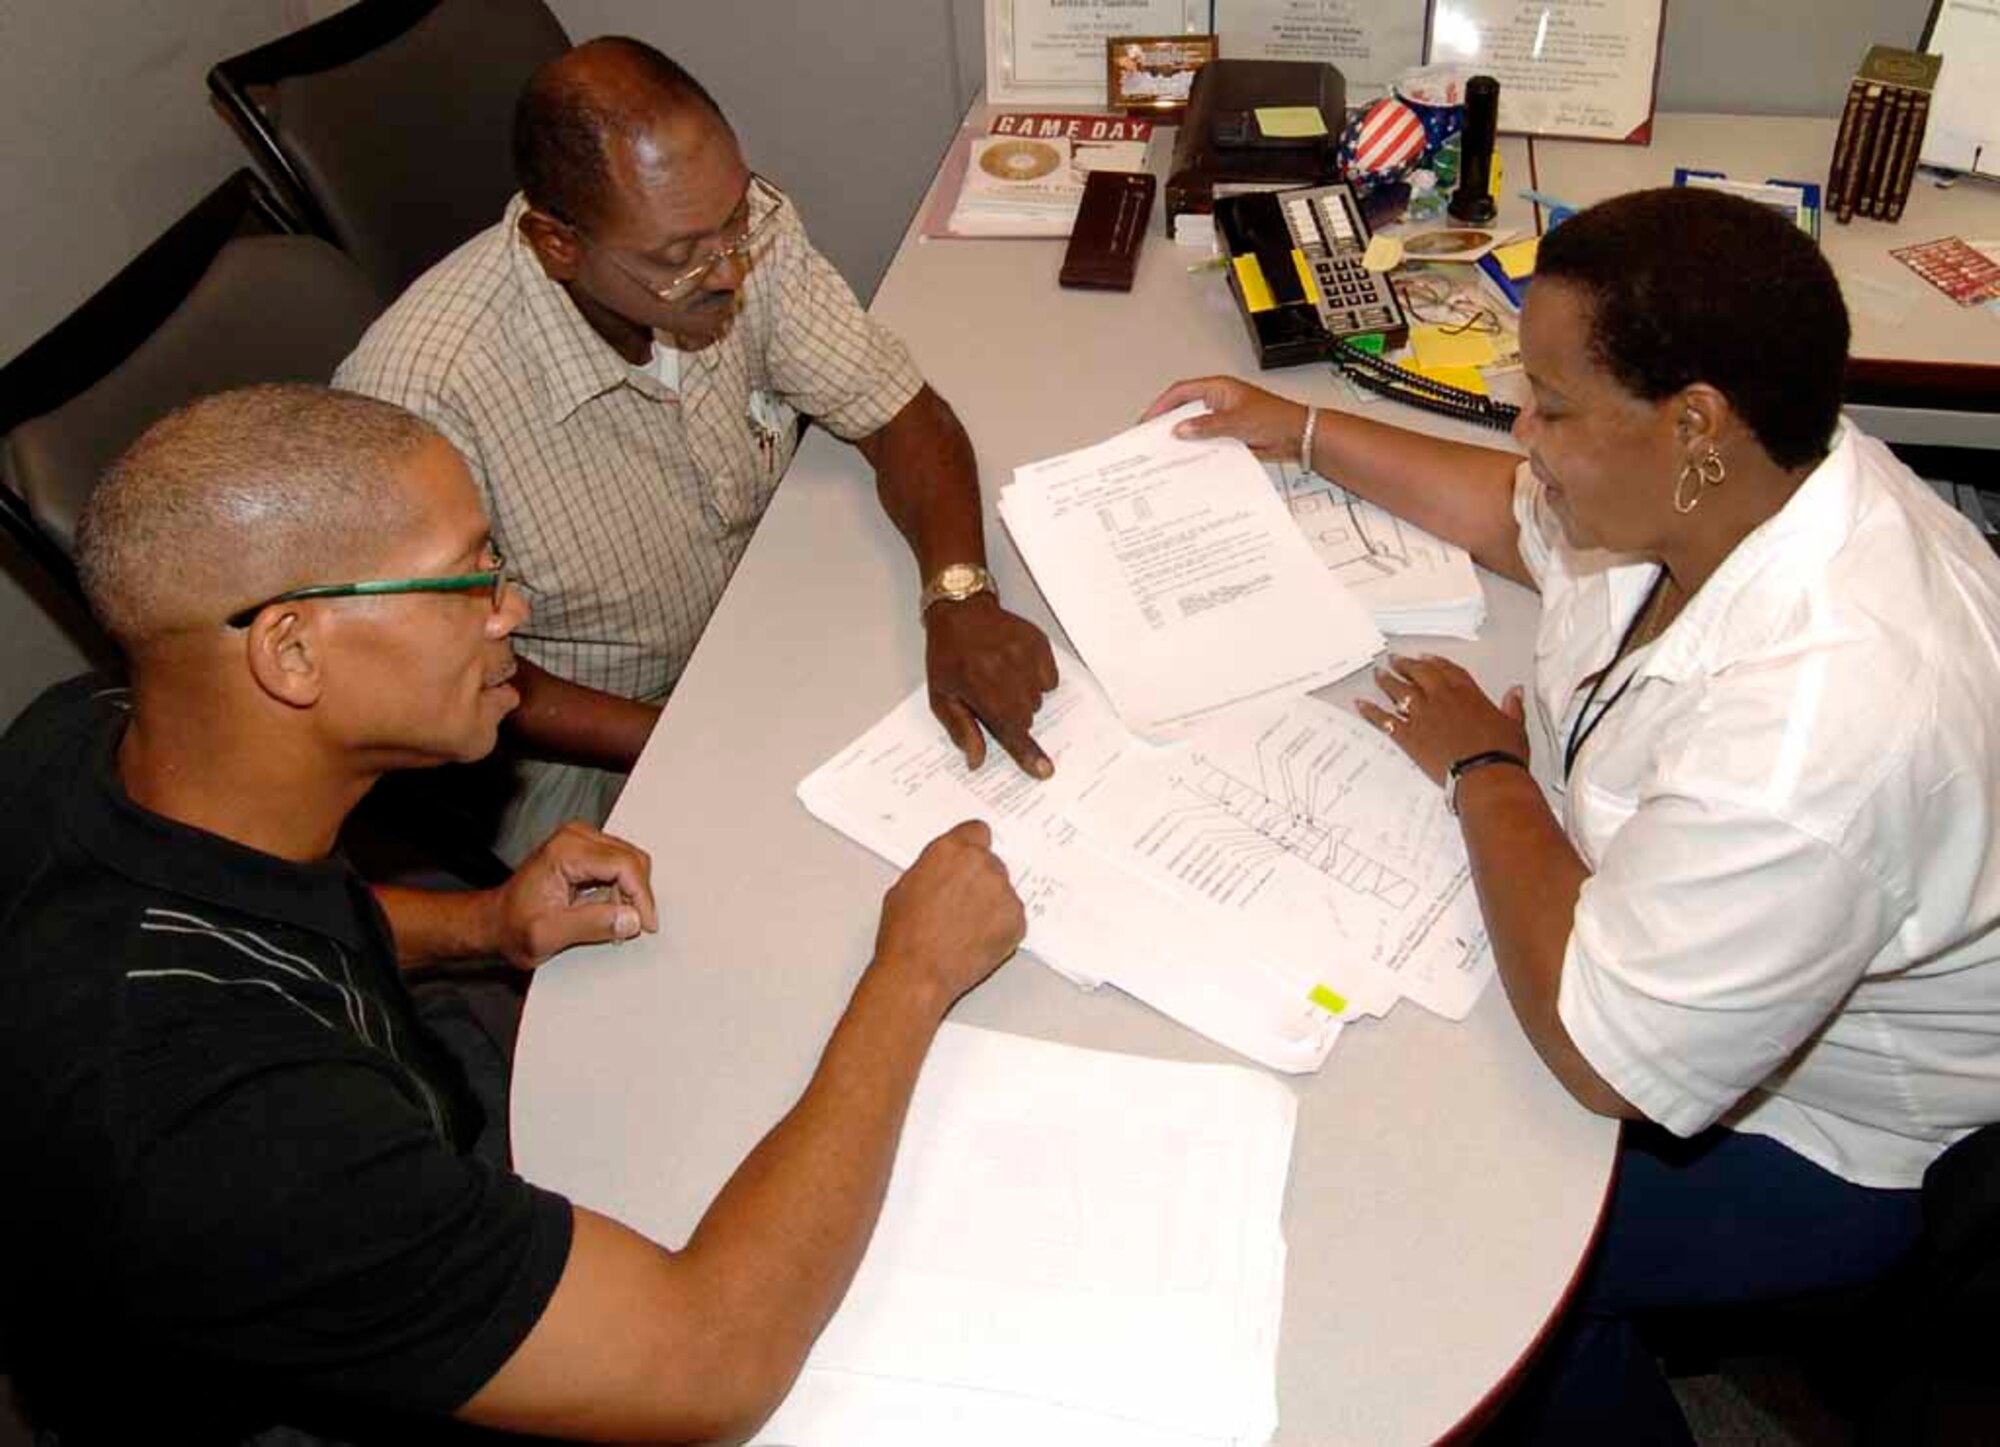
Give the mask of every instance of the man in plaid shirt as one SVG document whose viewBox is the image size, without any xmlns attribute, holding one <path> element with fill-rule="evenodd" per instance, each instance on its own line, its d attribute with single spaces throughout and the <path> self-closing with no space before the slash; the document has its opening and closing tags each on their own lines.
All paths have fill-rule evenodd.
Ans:
<svg viewBox="0 0 2000 1447">
<path fill-rule="evenodd" d="M 975 768 L 985 759 L 983 728 L 1030 774 L 1045 778 L 1052 766 L 1029 732 L 1041 695 L 1056 684 L 1055 662 L 1041 630 L 1001 607 L 986 568 L 976 462 L 960 421 L 920 377 L 902 344 L 861 310 L 850 288 L 810 243 L 788 198 L 748 168 L 729 125 L 702 86 L 666 56 L 632 39 L 592 40 L 533 76 L 516 111 L 515 153 L 522 189 L 500 221 L 432 269 L 373 326 L 335 381 L 423 414 L 461 450 L 484 494 L 496 541 L 533 606 L 516 638 L 523 703 L 510 728 L 517 749 L 539 757 L 515 762 L 498 848 L 511 859 L 567 817 L 603 822 L 790 460 L 803 416 L 856 445 L 874 467 L 881 504 L 907 540 L 918 564 L 933 711 Z"/>
</svg>

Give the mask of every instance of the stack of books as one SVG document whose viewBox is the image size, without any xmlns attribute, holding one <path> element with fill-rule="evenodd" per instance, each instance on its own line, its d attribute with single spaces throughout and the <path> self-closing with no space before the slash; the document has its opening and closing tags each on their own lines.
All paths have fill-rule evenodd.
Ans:
<svg viewBox="0 0 2000 1447">
<path fill-rule="evenodd" d="M 1850 86 L 1831 161 L 1825 205 L 1842 224 L 1856 215 L 1888 221 L 1899 220 L 1909 194 L 1942 57 L 1878 45 L 1871 47 Z"/>
</svg>

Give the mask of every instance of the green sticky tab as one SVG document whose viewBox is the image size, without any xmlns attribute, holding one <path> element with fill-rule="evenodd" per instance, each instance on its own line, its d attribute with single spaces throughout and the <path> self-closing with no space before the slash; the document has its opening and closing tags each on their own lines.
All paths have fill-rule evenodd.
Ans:
<svg viewBox="0 0 2000 1447">
<path fill-rule="evenodd" d="M 1254 113 L 1259 131 L 1266 137 L 1296 139 L 1326 136 L 1328 132 L 1322 112 L 1315 106 L 1258 107 Z"/>
<path fill-rule="evenodd" d="M 1323 984 L 1314 987 L 1309 995 L 1309 1000 L 1331 1014 L 1336 1015 L 1343 1014 L 1347 1008 L 1347 1003 L 1343 997 Z"/>
<path fill-rule="evenodd" d="M 1360 350 L 1380 357 L 1385 351 L 1386 339 L 1383 333 L 1369 333 L 1349 336 L 1343 340 Z"/>
</svg>

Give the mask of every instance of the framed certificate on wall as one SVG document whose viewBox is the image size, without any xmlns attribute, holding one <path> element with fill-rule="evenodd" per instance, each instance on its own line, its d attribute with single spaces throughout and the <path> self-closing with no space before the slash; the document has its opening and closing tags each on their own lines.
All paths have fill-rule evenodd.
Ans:
<svg viewBox="0 0 2000 1447">
<path fill-rule="evenodd" d="M 1214 0 L 1214 22 L 1222 54 L 1231 58 L 1329 62 L 1342 72 L 1350 105 L 1384 95 L 1397 75 L 1422 63 L 1430 0 Z"/>
<path fill-rule="evenodd" d="M 1429 21 L 1429 61 L 1492 76 L 1500 82 L 1498 126 L 1502 132 L 1643 144 L 1649 140 L 1661 46 L 1665 0 L 1434 0 Z"/>
<path fill-rule="evenodd" d="M 985 0 L 986 48 L 986 99 L 988 103 L 1105 105 L 1107 97 L 1106 46 L 1111 37 L 1209 33 L 1210 0 Z"/>
</svg>

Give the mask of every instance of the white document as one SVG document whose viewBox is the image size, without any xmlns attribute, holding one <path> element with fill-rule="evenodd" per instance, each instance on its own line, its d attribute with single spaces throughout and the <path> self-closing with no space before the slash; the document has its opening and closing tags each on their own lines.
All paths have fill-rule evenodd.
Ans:
<svg viewBox="0 0 2000 1447">
<path fill-rule="evenodd" d="M 1234 718 L 1177 751 L 1121 758 L 1090 785 L 1074 809 L 1082 828 L 1234 937 L 1290 974 L 1295 988 L 1347 1013 L 1382 1014 L 1404 995 L 1446 1018 L 1463 1019 L 1494 970 L 1462 839 L 1438 792 L 1386 738 L 1344 709 L 1306 698 L 1262 717 Z"/>
<path fill-rule="evenodd" d="M 1019 468 L 999 499 L 999 512 L 1054 610 L 1129 728 L 1152 740 L 1173 739 L 1243 703 L 1300 696 L 1365 665 L 1384 644 L 1368 614 L 1319 563 L 1245 444 L 1232 440 L 1188 442 L 1172 436 L 1173 426 L 1202 408 L 1194 403 L 1094 446 Z"/>
<path fill-rule="evenodd" d="M 1129 861 L 1085 838 L 1071 814 L 1074 801 L 1122 757 L 1159 752 L 1124 729 L 1082 664 L 1058 650 L 1062 685 L 1045 699 L 1036 721 L 1036 738 L 1057 766 L 1053 780 L 1039 783 L 999 760 L 974 774 L 937 728 L 921 687 L 873 728 L 800 783 L 798 797 L 811 813 L 901 868 L 909 866 L 930 839 L 969 817 L 987 821 L 1028 913 L 1027 950 L 1081 986 L 1111 983 L 1197 1032 L 1272 1068 L 1290 1072 L 1314 1071 L 1324 1062 L 1340 1031 L 1339 1013 L 1314 1003 L 1293 974 L 1245 945 L 1226 917 L 1212 916 L 1143 878 Z"/>
<path fill-rule="evenodd" d="M 1498 128 L 1504 132 L 1620 142 L 1645 142 L 1653 114 L 1655 83 L 1660 58 L 1665 0 L 1455 0 L 1431 7 L 1428 55 L 1432 65 L 1449 64 L 1491 75 L 1500 82 Z"/>
<path fill-rule="evenodd" d="M 1327 479 L 1279 461 L 1266 468 L 1292 517 L 1325 567 L 1368 609 L 1382 633 L 1476 638 L 1486 614 L 1485 596 L 1470 556 L 1460 547 L 1444 542 Z"/>
<path fill-rule="evenodd" d="M 1215 10 L 1220 53 L 1233 59 L 1325 62 L 1337 65 L 1345 82 L 1347 102 L 1352 106 L 1385 94 L 1399 74 L 1423 62 L 1425 8 L 1402 0 L 1230 0 Z"/>
<path fill-rule="evenodd" d="M 1239 1067 L 1183 1064 L 1081 1049 L 946 1023 L 936 1038 L 913 1099 L 881 1218 L 847 1298 L 813 1349 L 800 1384 L 758 1440 L 809 1447 L 910 1442 L 1063 1442 L 1158 1447 L 1265 1443 L 1277 1429 L 1276 1358 L 1283 1294 L 1282 1205 L 1297 1111 L 1293 1095 L 1271 1077 Z"/>
</svg>

